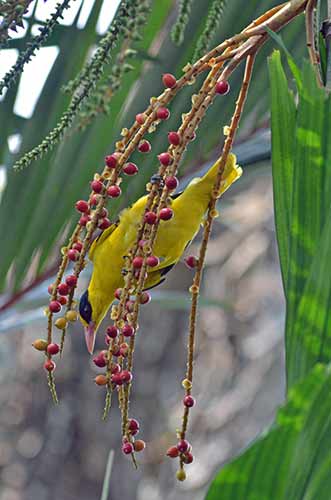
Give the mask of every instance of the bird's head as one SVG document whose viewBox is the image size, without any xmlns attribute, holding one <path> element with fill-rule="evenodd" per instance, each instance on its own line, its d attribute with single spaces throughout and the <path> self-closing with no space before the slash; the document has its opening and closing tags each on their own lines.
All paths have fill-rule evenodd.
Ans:
<svg viewBox="0 0 331 500">
<path fill-rule="evenodd" d="M 107 300 L 102 300 L 102 297 L 98 295 L 93 293 L 89 293 L 89 290 L 86 290 L 81 297 L 79 305 L 79 309 L 80 319 L 84 327 L 85 333 L 85 337 L 87 348 L 90 354 L 93 353 L 96 335 L 98 329 L 109 307 L 109 304 Z"/>
</svg>

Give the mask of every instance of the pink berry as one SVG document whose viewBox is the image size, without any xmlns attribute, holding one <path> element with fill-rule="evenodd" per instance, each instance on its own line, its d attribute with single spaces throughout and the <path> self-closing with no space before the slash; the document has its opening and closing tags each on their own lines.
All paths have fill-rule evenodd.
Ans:
<svg viewBox="0 0 331 500">
<path fill-rule="evenodd" d="M 166 455 L 172 458 L 175 458 L 179 456 L 179 452 L 177 448 L 178 447 L 173 446 L 171 447 L 167 450 Z"/>
<path fill-rule="evenodd" d="M 116 374 L 120 373 L 121 369 L 121 366 L 117 363 L 112 363 L 111 366 L 111 372 L 112 374 Z"/>
<path fill-rule="evenodd" d="M 60 295 L 64 295 L 64 296 L 68 294 L 69 292 L 69 286 L 65 283 L 61 283 L 58 287 L 58 292 Z"/>
<path fill-rule="evenodd" d="M 188 464 L 192 463 L 194 458 L 192 453 L 190 452 L 186 452 L 182 458 L 184 463 L 187 464 Z"/>
<path fill-rule="evenodd" d="M 76 202 L 75 206 L 77 210 L 78 211 L 82 213 L 87 213 L 89 211 L 89 207 L 88 203 L 84 200 L 80 200 Z"/>
<path fill-rule="evenodd" d="M 172 158 L 170 154 L 166 152 L 165 152 L 158 155 L 158 158 L 160 162 L 163 166 L 167 166 L 171 164 Z"/>
<path fill-rule="evenodd" d="M 187 257 L 184 260 L 185 263 L 188 268 L 193 269 L 197 266 L 198 260 L 195 256 L 191 255 Z"/>
<path fill-rule="evenodd" d="M 74 249 L 70 249 L 69 251 L 68 249 L 67 255 L 69 260 L 73 261 L 77 261 L 79 257 L 79 253 L 78 251 Z"/>
<path fill-rule="evenodd" d="M 103 206 L 100 212 L 100 218 L 106 218 L 108 215 L 108 210 L 104 207 Z"/>
<path fill-rule="evenodd" d="M 74 243 L 72 248 L 78 251 L 78 252 L 82 252 L 81 251 L 83 247 L 83 244 L 79 241 L 78 241 Z"/>
<path fill-rule="evenodd" d="M 133 312 L 134 308 L 134 302 L 131 300 L 129 300 L 127 301 L 125 306 L 127 311 L 129 312 Z"/>
<path fill-rule="evenodd" d="M 179 145 L 180 143 L 180 136 L 177 132 L 173 131 L 172 131 L 168 133 L 168 139 L 169 143 L 175 146 Z"/>
<path fill-rule="evenodd" d="M 118 345 L 114 345 L 112 348 L 112 352 L 113 356 L 118 357 L 120 354 L 120 349 Z"/>
<path fill-rule="evenodd" d="M 145 121 L 146 117 L 144 113 L 138 113 L 136 116 L 136 120 L 138 124 L 143 125 L 143 124 Z"/>
<path fill-rule="evenodd" d="M 141 268 L 143 264 L 143 259 L 144 261 L 143 257 L 139 256 L 138 256 L 133 259 L 132 264 L 135 269 L 139 269 Z"/>
<path fill-rule="evenodd" d="M 127 343 L 123 343 L 122 345 L 121 343 L 120 350 L 120 356 L 125 357 L 128 355 L 129 347 Z"/>
<path fill-rule="evenodd" d="M 59 301 L 61 305 L 63 305 L 67 304 L 68 300 L 67 301 L 67 297 L 63 296 L 61 296 L 58 298 L 58 302 Z"/>
<path fill-rule="evenodd" d="M 136 435 L 139 431 L 140 425 L 139 423 L 136 419 L 132 418 L 128 420 L 128 429 L 131 433 L 132 435 Z"/>
<path fill-rule="evenodd" d="M 165 221 L 170 220 L 173 216 L 173 211 L 171 208 L 167 207 L 166 207 L 162 209 L 161 209 L 159 213 L 159 217 L 160 219 Z"/>
<path fill-rule="evenodd" d="M 53 313 L 58 313 L 61 309 L 61 305 L 58 301 L 54 300 L 55 301 L 51 301 L 49 305 L 49 310 Z"/>
<path fill-rule="evenodd" d="M 98 226 L 101 230 L 105 230 L 106 229 L 111 225 L 111 221 L 106 217 L 102 219 L 99 222 Z"/>
<path fill-rule="evenodd" d="M 121 288 L 117 288 L 119 289 L 116 289 L 114 294 L 115 298 L 119 300 L 121 297 L 121 296 L 123 289 Z"/>
<path fill-rule="evenodd" d="M 55 355 L 59 352 L 60 348 L 59 348 L 58 344 L 54 343 L 50 343 L 47 347 L 47 353 L 51 355 Z"/>
<path fill-rule="evenodd" d="M 49 285 L 48 288 L 48 292 L 51 296 L 53 292 L 54 283 L 53 283 Z"/>
<path fill-rule="evenodd" d="M 168 88 L 173 88 L 176 86 L 177 82 L 175 76 L 169 73 L 165 73 L 164 75 L 163 73 L 162 79 L 164 86 Z"/>
<path fill-rule="evenodd" d="M 187 407 L 189 408 L 194 406 L 195 404 L 195 399 L 190 395 L 186 395 L 183 400 L 183 404 Z"/>
<path fill-rule="evenodd" d="M 56 366 L 55 362 L 51 360 L 47 359 L 44 364 L 44 369 L 49 372 L 51 372 L 55 370 Z"/>
<path fill-rule="evenodd" d="M 108 168 L 114 168 L 118 165 L 117 164 L 118 159 L 116 154 L 112 154 L 105 157 L 105 163 Z"/>
<path fill-rule="evenodd" d="M 145 222 L 151 225 L 156 223 L 157 219 L 157 216 L 155 212 L 149 211 L 150 212 L 146 212 L 144 218 Z"/>
<path fill-rule="evenodd" d="M 146 262 L 149 267 L 154 267 L 158 266 L 160 262 L 158 257 L 153 255 L 152 255 L 148 257 L 147 256 Z"/>
<path fill-rule="evenodd" d="M 122 333 L 125 337 L 129 337 L 133 336 L 135 331 L 133 327 L 131 325 L 127 324 L 125 325 L 124 325 L 122 329 Z"/>
<path fill-rule="evenodd" d="M 101 181 L 97 180 L 93 180 L 91 183 L 91 189 L 97 194 L 102 192 L 103 187 L 103 183 Z"/>
<path fill-rule="evenodd" d="M 114 325 L 112 325 L 107 327 L 107 335 L 111 338 L 116 338 L 119 332 L 118 328 Z"/>
<path fill-rule="evenodd" d="M 142 153 L 147 153 L 151 151 L 151 145 L 149 141 L 145 140 L 144 140 L 139 143 L 138 150 Z"/>
<path fill-rule="evenodd" d="M 123 453 L 129 455 L 127 454 L 132 454 L 134 450 L 134 448 L 132 444 L 128 442 L 122 445 L 122 451 Z"/>
<path fill-rule="evenodd" d="M 163 120 L 167 120 L 170 116 L 170 112 L 168 108 L 164 107 L 159 107 L 156 114 L 158 119 Z"/>
<path fill-rule="evenodd" d="M 177 444 L 177 448 L 180 453 L 184 453 L 188 451 L 190 447 L 190 445 L 187 440 L 181 439 Z"/>
<path fill-rule="evenodd" d="M 142 292 L 141 296 L 140 297 L 140 302 L 143 306 L 144 305 L 148 304 L 151 300 L 151 295 L 147 292 Z"/>
<path fill-rule="evenodd" d="M 138 173 L 138 169 L 137 165 L 131 162 L 127 163 L 126 163 L 123 168 L 124 173 L 130 176 L 134 175 Z"/>
<path fill-rule="evenodd" d="M 129 383 L 131 382 L 133 377 L 131 372 L 127 370 L 123 370 L 120 374 L 121 379 L 123 383 Z"/>
<path fill-rule="evenodd" d="M 121 194 L 121 188 L 117 185 L 111 185 L 107 190 L 107 194 L 112 198 L 116 198 L 120 196 Z"/>
<path fill-rule="evenodd" d="M 73 275 L 68 275 L 65 279 L 66 284 L 70 287 L 72 287 L 76 286 L 77 282 L 77 277 Z"/>
<path fill-rule="evenodd" d="M 216 82 L 216 93 L 223 95 L 225 95 L 229 92 L 230 88 L 230 86 L 228 82 L 224 80 L 223 80 Z"/>
<path fill-rule="evenodd" d="M 87 215 L 83 215 L 85 216 L 80 217 L 79 222 L 80 225 L 85 227 L 87 224 L 91 219 L 91 217 Z"/>
<path fill-rule="evenodd" d="M 165 179 L 165 184 L 166 186 L 169 190 L 173 190 L 177 188 L 179 183 L 178 179 L 174 176 L 170 176 Z"/>
</svg>

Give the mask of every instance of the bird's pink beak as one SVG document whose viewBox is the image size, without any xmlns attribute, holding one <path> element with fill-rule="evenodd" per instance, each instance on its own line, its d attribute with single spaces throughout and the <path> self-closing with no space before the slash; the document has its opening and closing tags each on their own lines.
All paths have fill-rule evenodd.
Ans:
<svg viewBox="0 0 331 500">
<path fill-rule="evenodd" d="M 85 326 L 85 338 L 88 352 L 91 354 L 93 354 L 95 342 L 96 335 L 95 326 L 94 322 L 90 322 L 86 328 Z"/>
</svg>

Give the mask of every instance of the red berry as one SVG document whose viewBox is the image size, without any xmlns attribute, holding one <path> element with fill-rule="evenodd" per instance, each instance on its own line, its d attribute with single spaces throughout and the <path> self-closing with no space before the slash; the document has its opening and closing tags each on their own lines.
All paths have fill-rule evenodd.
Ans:
<svg viewBox="0 0 331 500">
<path fill-rule="evenodd" d="M 190 447 L 190 445 L 187 440 L 181 439 L 177 444 L 177 448 L 179 452 L 184 453 L 188 451 Z"/>
<path fill-rule="evenodd" d="M 68 249 L 67 255 L 69 260 L 73 261 L 77 261 L 79 257 L 79 253 L 78 251 L 74 249 L 70 249 L 69 251 Z"/>
<path fill-rule="evenodd" d="M 112 348 L 112 354 L 116 357 L 118 357 L 120 354 L 120 349 L 118 345 L 114 345 Z"/>
<path fill-rule="evenodd" d="M 139 256 L 138 256 L 133 259 L 132 264 L 135 269 L 139 269 L 141 268 L 143 264 L 143 259 L 144 261 L 143 257 Z"/>
<path fill-rule="evenodd" d="M 111 225 L 111 221 L 106 217 L 102 219 L 101 218 L 98 224 L 98 226 L 101 230 L 105 230 L 106 229 Z"/>
<path fill-rule="evenodd" d="M 123 168 L 124 173 L 130 176 L 134 175 L 138 173 L 138 169 L 137 165 L 131 162 L 127 163 L 126 163 Z"/>
<path fill-rule="evenodd" d="M 107 190 L 107 194 L 112 198 L 116 198 L 120 196 L 121 194 L 121 188 L 117 185 L 111 185 Z"/>
<path fill-rule="evenodd" d="M 79 241 L 78 241 L 74 243 L 72 248 L 78 251 L 78 252 L 82 252 L 81 251 L 83 247 L 83 244 Z"/>
<path fill-rule="evenodd" d="M 161 209 L 159 213 L 159 217 L 160 219 L 165 221 L 170 220 L 173 216 L 173 211 L 171 208 L 167 207 L 162 209 Z"/>
<path fill-rule="evenodd" d="M 54 300 L 55 301 L 51 301 L 49 305 L 49 310 L 53 313 L 58 313 L 61 309 L 61 305 L 58 301 Z"/>
<path fill-rule="evenodd" d="M 139 431 L 140 425 L 138 421 L 136 419 L 132 418 L 133 419 L 129 419 L 128 424 L 128 429 L 131 433 L 132 435 L 136 435 Z"/>
<path fill-rule="evenodd" d="M 142 292 L 142 293 L 140 297 L 140 303 L 143 305 L 148 304 L 151 300 L 151 295 L 147 292 Z"/>
<path fill-rule="evenodd" d="M 70 287 L 74 287 L 77 283 L 77 277 L 73 275 L 68 275 L 65 279 L 66 284 Z"/>
<path fill-rule="evenodd" d="M 69 292 L 69 286 L 65 283 L 61 283 L 58 287 L 58 292 L 60 295 L 64 295 L 64 296 L 68 294 Z"/>
<path fill-rule="evenodd" d="M 48 292 L 51 296 L 53 293 L 53 291 L 54 283 L 53 283 L 49 285 L 48 288 Z"/>
<path fill-rule="evenodd" d="M 47 359 L 44 364 L 44 369 L 49 372 L 54 371 L 56 367 L 56 365 L 54 361 Z"/>
<path fill-rule="evenodd" d="M 125 337 L 129 337 L 133 336 L 135 331 L 133 327 L 131 325 L 127 324 L 125 325 L 124 325 L 122 329 L 122 333 Z"/>
<path fill-rule="evenodd" d="M 111 373 L 113 374 L 117 374 L 121 371 L 121 367 L 120 365 L 116 363 L 112 363 L 111 366 Z"/>
<path fill-rule="evenodd" d="M 123 370 L 120 374 L 121 379 L 123 383 L 129 383 L 131 382 L 133 377 L 131 372 L 127 370 Z"/>
<path fill-rule="evenodd" d="M 159 107 L 156 114 L 158 119 L 163 120 L 167 120 L 170 116 L 170 112 L 168 108 L 164 107 Z"/>
<path fill-rule="evenodd" d="M 128 300 L 126 303 L 126 307 L 125 305 L 127 311 L 129 312 L 133 312 L 134 308 L 134 302 L 132 300 Z"/>
<path fill-rule="evenodd" d="M 136 121 L 141 125 L 145 122 L 146 116 L 144 113 L 138 113 L 136 116 Z"/>
<path fill-rule="evenodd" d="M 102 368 L 106 366 L 107 362 L 104 355 L 104 351 L 101 351 L 97 356 L 93 358 L 93 361 L 96 366 Z"/>
<path fill-rule="evenodd" d="M 187 464 L 188 464 L 192 463 L 194 458 L 192 453 L 190 452 L 186 452 L 182 458 L 184 463 Z"/>
<path fill-rule="evenodd" d="M 114 294 L 115 298 L 119 300 L 121 298 L 121 294 L 123 290 L 122 288 L 117 288 L 119 289 L 116 289 Z"/>
<path fill-rule="evenodd" d="M 169 143 L 175 146 L 179 145 L 180 143 L 180 136 L 177 132 L 173 131 L 172 131 L 168 133 L 168 139 Z"/>
<path fill-rule="evenodd" d="M 140 452 L 144 450 L 146 447 L 146 443 L 142 440 L 136 440 L 134 443 L 134 449 L 136 452 Z"/>
<path fill-rule="evenodd" d="M 158 158 L 160 162 L 163 166 L 167 166 L 171 164 L 172 158 L 170 154 L 166 152 L 165 152 L 158 155 Z"/>
<path fill-rule="evenodd" d="M 125 454 L 129 454 L 133 453 L 134 449 L 133 445 L 131 443 L 127 442 L 122 445 L 122 452 Z"/>
<path fill-rule="evenodd" d="M 175 458 L 179 456 L 179 452 L 177 448 L 178 447 L 173 446 L 171 447 L 167 450 L 166 455 L 172 458 Z"/>
<path fill-rule="evenodd" d="M 98 195 L 94 194 L 93 194 L 90 199 L 90 204 L 93 208 L 94 207 L 97 205 L 100 198 Z"/>
<path fill-rule="evenodd" d="M 107 327 L 107 335 L 111 338 L 116 338 L 119 332 L 118 328 L 114 325 L 112 325 Z"/>
<path fill-rule="evenodd" d="M 111 382 L 117 385 L 122 385 L 124 383 L 121 377 L 121 373 L 115 373 L 113 374 L 112 374 L 111 378 Z"/>
<path fill-rule="evenodd" d="M 230 86 L 228 82 L 224 80 L 223 80 L 216 82 L 216 93 L 223 95 L 227 94 L 229 92 L 230 88 Z"/>
<path fill-rule="evenodd" d="M 89 211 L 89 207 L 88 203 L 84 200 L 80 200 L 76 202 L 75 206 L 77 210 L 78 211 L 82 213 L 87 213 Z"/>
<path fill-rule="evenodd" d="M 193 269 L 197 266 L 198 260 L 195 256 L 191 255 L 187 257 L 184 260 L 185 263 L 188 268 Z"/>
<path fill-rule="evenodd" d="M 156 223 L 155 222 L 157 221 L 157 217 L 156 213 L 149 211 L 150 212 L 146 212 L 144 218 L 145 222 L 151 225 Z"/>
<path fill-rule="evenodd" d="M 67 304 L 67 297 L 63 296 L 61 296 L 58 298 L 58 302 L 59 301 L 61 305 L 63 305 Z"/>
<path fill-rule="evenodd" d="M 174 176 L 170 176 L 165 179 L 165 184 L 166 186 L 169 190 L 173 190 L 177 188 L 179 183 L 178 179 Z"/>
<path fill-rule="evenodd" d="M 91 219 L 91 217 L 87 215 L 82 216 L 79 220 L 79 224 L 82 226 L 86 226 L 87 224 Z"/>
<path fill-rule="evenodd" d="M 104 206 L 101 210 L 100 214 L 100 218 L 106 218 L 108 215 L 108 211 Z"/>
<path fill-rule="evenodd" d="M 164 75 L 163 73 L 162 79 L 164 86 L 168 88 L 174 88 L 176 85 L 177 81 L 175 77 L 175 76 L 169 73 L 165 73 Z"/>
<path fill-rule="evenodd" d="M 158 266 L 160 262 L 158 257 L 153 255 L 152 255 L 148 257 L 147 256 L 146 262 L 149 267 L 154 267 Z"/>
<path fill-rule="evenodd" d="M 187 407 L 189 408 L 194 406 L 195 404 L 195 399 L 190 395 L 186 395 L 183 400 L 183 404 Z"/>
<path fill-rule="evenodd" d="M 103 188 L 103 183 L 101 181 L 97 180 L 93 180 L 91 183 L 91 189 L 96 193 L 101 193 Z"/>
<path fill-rule="evenodd" d="M 115 152 L 114 154 L 109 155 L 105 157 L 105 162 L 107 167 L 110 168 L 114 168 L 117 166 L 118 156 Z"/>
<path fill-rule="evenodd" d="M 147 153 L 151 151 L 151 145 L 149 141 L 145 140 L 144 140 L 139 143 L 138 150 L 143 153 Z"/>
<path fill-rule="evenodd" d="M 51 355 L 55 355 L 59 352 L 60 348 L 59 348 L 58 344 L 54 343 L 50 343 L 47 347 L 47 353 Z"/>
</svg>

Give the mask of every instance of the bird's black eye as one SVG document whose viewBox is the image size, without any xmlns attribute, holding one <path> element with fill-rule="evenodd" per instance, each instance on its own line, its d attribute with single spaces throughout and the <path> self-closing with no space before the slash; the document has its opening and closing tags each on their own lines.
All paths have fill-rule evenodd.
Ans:
<svg viewBox="0 0 331 500">
<path fill-rule="evenodd" d="M 81 297 L 79 305 L 79 310 L 80 316 L 88 323 L 92 322 L 91 321 L 92 313 L 92 308 L 90 303 L 88 299 L 88 292 L 87 289 Z"/>
</svg>

